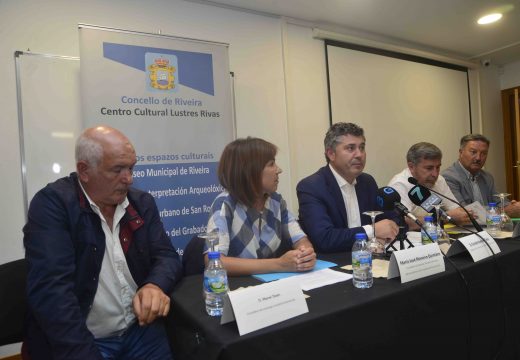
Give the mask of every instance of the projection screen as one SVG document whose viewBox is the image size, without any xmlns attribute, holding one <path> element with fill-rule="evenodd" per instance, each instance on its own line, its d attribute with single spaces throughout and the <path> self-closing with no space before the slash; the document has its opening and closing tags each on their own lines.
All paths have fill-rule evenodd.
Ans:
<svg viewBox="0 0 520 360">
<path fill-rule="evenodd" d="M 364 170 L 374 176 L 379 186 L 385 186 L 392 177 L 406 167 L 406 152 L 412 144 L 423 141 L 432 142 L 443 151 L 443 169 L 457 159 L 460 136 L 471 132 L 471 119 L 467 68 L 423 58 L 326 40 L 326 48 L 329 88 L 329 99 L 331 123 L 342 122 L 354 122 L 364 128 L 367 141 L 367 164 Z"/>
</svg>

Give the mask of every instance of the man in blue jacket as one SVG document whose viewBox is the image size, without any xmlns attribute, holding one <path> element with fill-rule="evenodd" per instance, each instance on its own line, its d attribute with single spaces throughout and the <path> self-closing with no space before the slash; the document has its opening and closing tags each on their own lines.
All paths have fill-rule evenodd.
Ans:
<svg viewBox="0 0 520 360">
<path fill-rule="evenodd" d="M 118 130 L 104 126 L 86 129 L 78 139 L 76 145 L 77 172 L 48 185 L 37 193 L 31 202 L 27 223 L 24 228 L 24 242 L 28 267 L 28 311 L 25 339 L 22 352 L 25 359 L 172 359 L 163 323 L 159 318 L 167 316 L 170 304 L 169 294 L 182 274 L 179 258 L 164 230 L 153 197 L 145 192 L 131 188 L 133 168 L 136 162 L 136 154 L 130 141 Z"/>
<path fill-rule="evenodd" d="M 303 229 L 307 233 L 317 252 L 336 252 L 350 250 L 354 242 L 356 233 L 365 232 L 370 238 L 372 234 L 371 220 L 369 216 L 361 214 L 366 211 L 378 210 L 376 199 L 378 187 L 373 177 L 363 172 L 366 161 L 365 138 L 363 129 L 355 124 L 349 123 L 336 123 L 330 127 L 324 139 L 325 155 L 328 164 L 310 176 L 300 181 L 297 186 L 297 193 L 299 204 L 299 219 Z M 376 236 L 386 241 L 395 238 L 399 230 L 397 225 L 394 221 L 387 219 L 381 219 L 375 223 Z"/>
</svg>

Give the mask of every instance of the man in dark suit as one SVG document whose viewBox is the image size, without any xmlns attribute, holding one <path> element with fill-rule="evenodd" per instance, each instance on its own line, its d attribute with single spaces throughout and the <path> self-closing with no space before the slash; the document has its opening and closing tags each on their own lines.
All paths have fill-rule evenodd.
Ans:
<svg viewBox="0 0 520 360">
<path fill-rule="evenodd" d="M 498 193 L 495 188 L 493 175 L 483 169 L 489 149 L 490 142 L 485 136 L 478 134 L 470 134 L 462 137 L 460 141 L 459 155 L 459 159 L 446 169 L 442 173 L 451 190 L 459 202 L 464 205 L 468 205 L 476 201 L 480 202 L 483 206 L 487 206 L 489 202 L 498 202 L 498 198 L 494 195 Z M 520 202 L 513 200 L 505 207 L 506 213 L 512 217 L 516 217 L 520 216 Z"/>
<path fill-rule="evenodd" d="M 376 196 L 378 187 L 373 177 L 363 172 L 366 160 L 365 144 L 366 140 L 362 128 L 353 123 L 336 123 L 330 127 L 324 139 L 325 155 L 328 165 L 321 168 L 314 174 L 300 181 L 297 186 L 297 193 L 299 204 L 299 217 L 303 230 L 307 233 L 317 252 L 334 252 L 350 250 L 354 242 L 356 233 L 367 233 L 368 238 L 372 236 L 371 220 L 369 216 L 361 214 L 366 211 L 377 210 Z M 375 231 L 378 238 L 391 241 L 398 233 L 398 226 L 393 220 L 383 219 L 376 222 Z"/>
</svg>

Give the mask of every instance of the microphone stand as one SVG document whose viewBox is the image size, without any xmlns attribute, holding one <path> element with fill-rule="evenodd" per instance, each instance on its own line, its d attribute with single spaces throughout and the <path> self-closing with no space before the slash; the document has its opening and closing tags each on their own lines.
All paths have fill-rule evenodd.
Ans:
<svg viewBox="0 0 520 360">
<path fill-rule="evenodd" d="M 394 240 L 392 240 L 386 248 L 386 252 L 390 249 L 394 250 L 390 252 L 397 251 L 398 249 L 394 247 L 395 242 L 399 242 L 399 250 L 402 250 L 406 249 L 405 244 L 406 241 L 409 245 L 408 248 L 413 247 L 415 246 L 409 241 L 409 240 L 404 232 L 404 230 L 406 225 L 403 214 L 399 217 L 399 225 L 398 223 L 399 229 L 400 229 L 398 234 Z"/>
</svg>

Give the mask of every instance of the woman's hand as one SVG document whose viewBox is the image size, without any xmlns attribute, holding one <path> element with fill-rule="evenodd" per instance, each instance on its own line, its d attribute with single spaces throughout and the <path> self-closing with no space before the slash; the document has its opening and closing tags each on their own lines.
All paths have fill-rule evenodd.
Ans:
<svg viewBox="0 0 520 360">
<path fill-rule="evenodd" d="M 313 248 L 309 247 L 302 246 L 296 249 L 288 251 L 283 255 L 279 258 L 281 267 L 283 271 L 296 272 L 310 271 L 314 268 L 316 261 L 316 255 Z"/>
</svg>

